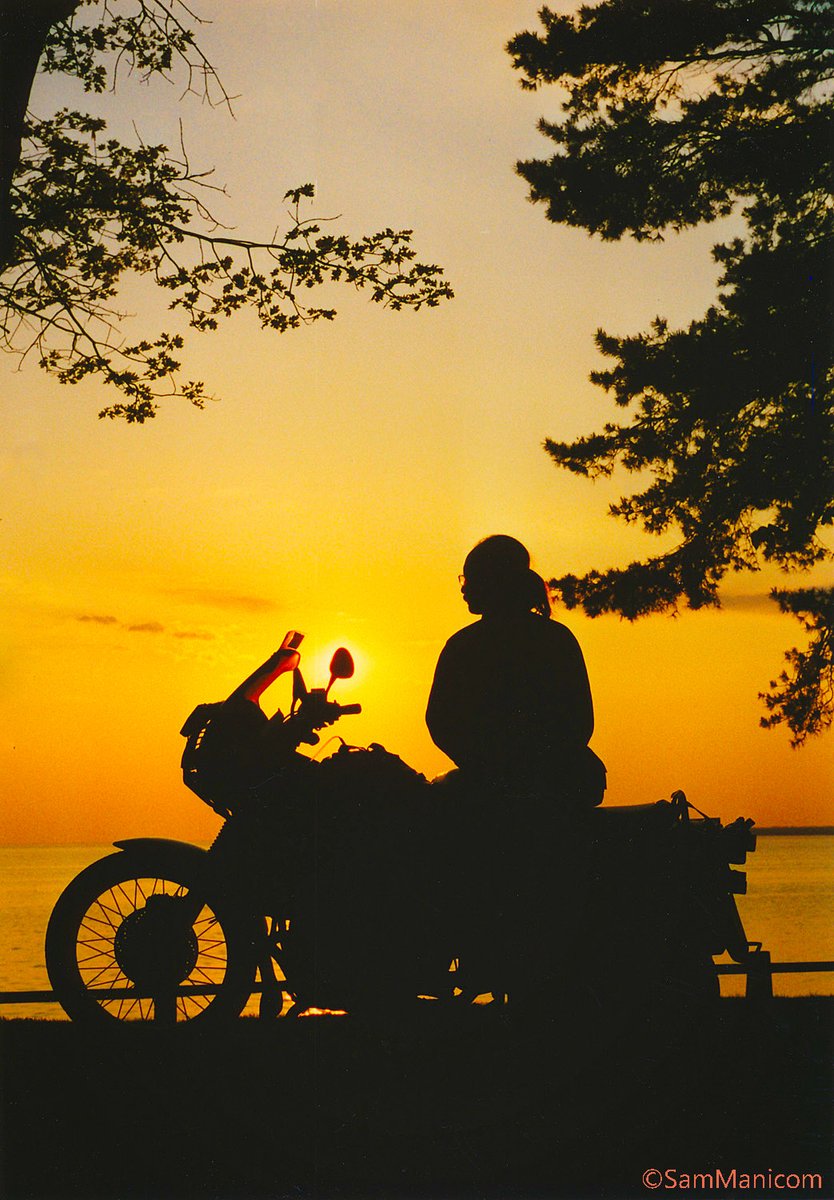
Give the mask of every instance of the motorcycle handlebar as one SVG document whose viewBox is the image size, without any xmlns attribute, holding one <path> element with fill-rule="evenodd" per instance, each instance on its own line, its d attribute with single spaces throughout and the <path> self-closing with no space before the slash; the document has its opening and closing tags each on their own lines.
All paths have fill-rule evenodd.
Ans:
<svg viewBox="0 0 834 1200">
<path fill-rule="evenodd" d="M 353 704 L 343 705 L 339 705 L 340 715 L 359 715 L 362 711 L 362 706 L 358 702 Z"/>
</svg>

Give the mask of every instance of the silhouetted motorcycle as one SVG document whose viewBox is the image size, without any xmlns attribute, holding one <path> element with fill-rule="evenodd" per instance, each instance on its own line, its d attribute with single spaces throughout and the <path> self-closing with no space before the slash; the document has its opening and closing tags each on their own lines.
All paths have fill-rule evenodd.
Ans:
<svg viewBox="0 0 834 1200">
<path fill-rule="evenodd" d="M 743 962 L 749 947 L 734 900 L 745 876 L 731 870 L 755 845 L 751 821 L 690 820 L 686 796 L 630 809 L 600 808 L 588 814 L 572 843 L 572 871 L 551 870 L 569 886 L 555 889 L 561 908 L 570 908 L 573 933 L 558 946 L 548 915 L 513 901 L 513 886 L 490 890 L 510 899 L 495 905 L 492 961 L 484 964 L 483 949 L 469 951 L 460 864 L 467 839 L 448 779 L 432 784 L 378 744 L 362 750 L 345 744 L 320 762 L 298 753 L 298 745 L 318 743 L 318 730 L 361 708 L 330 700 L 332 684 L 353 675 L 353 660 L 345 648 L 333 654 L 328 687 L 308 690 L 299 669 L 301 634 L 290 631 L 279 649 L 223 702 L 198 705 L 184 725 L 183 777 L 187 785 L 224 820 L 211 848 L 147 837 L 116 842 L 118 851 L 92 864 L 69 884 L 55 905 L 46 934 L 46 964 L 55 995 L 72 1020 L 109 1024 L 132 1020 L 218 1022 L 238 1017 L 253 992 L 260 992 L 260 1016 L 298 1014 L 311 1008 L 352 1011 L 390 1009 L 418 998 L 464 1002 L 483 994 L 512 1003 L 546 995 L 570 972 L 599 998 L 674 988 L 682 995 L 705 996 L 718 990 L 712 956 L 726 951 Z M 258 703 L 267 686 L 289 670 L 294 674 L 291 713 L 268 718 Z M 546 855 L 538 855 L 542 872 L 550 869 Z"/>
</svg>

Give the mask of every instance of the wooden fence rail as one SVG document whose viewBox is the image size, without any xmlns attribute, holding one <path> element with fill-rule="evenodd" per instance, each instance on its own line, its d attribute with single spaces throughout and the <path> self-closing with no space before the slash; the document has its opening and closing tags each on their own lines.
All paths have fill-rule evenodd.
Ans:
<svg viewBox="0 0 834 1200">
<path fill-rule="evenodd" d="M 747 976 L 746 996 L 751 999 L 772 998 L 772 978 L 773 974 L 818 973 L 834 971 L 834 961 L 786 962 L 771 962 L 767 951 L 760 951 L 751 956 L 750 964 L 727 963 L 717 964 L 715 968 L 718 975 L 743 975 Z M 0 991 L 0 1004 L 60 1003 L 52 990 L 30 991 Z M 132 988 L 102 989 L 96 993 L 104 999 L 132 999 L 143 998 L 152 999 L 150 995 L 142 997 Z M 178 996 L 216 994 L 218 987 L 206 985 L 183 985 L 178 990 Z M 251 990 L 254 995 L 263 991 L 263 983 L 254 983 Z"/>
</svg>

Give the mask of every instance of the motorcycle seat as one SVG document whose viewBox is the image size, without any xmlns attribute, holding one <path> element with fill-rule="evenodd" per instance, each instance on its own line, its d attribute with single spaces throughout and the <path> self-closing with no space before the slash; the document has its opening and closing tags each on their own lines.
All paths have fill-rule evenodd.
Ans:
<svg viewBox="0 0 834 1200">
<path fill-rule="evenodd" d="M 620 838 L 638 836 L 645 832 L 655 832 L 671 828 L 676 822 L 678 818 L 673 806 L 669 801 L 662 800 L 652 803 L 629 806 L 603 806 L 596 808 L 589 814 L 593 829 L 600 835 Z"/>
</svg>

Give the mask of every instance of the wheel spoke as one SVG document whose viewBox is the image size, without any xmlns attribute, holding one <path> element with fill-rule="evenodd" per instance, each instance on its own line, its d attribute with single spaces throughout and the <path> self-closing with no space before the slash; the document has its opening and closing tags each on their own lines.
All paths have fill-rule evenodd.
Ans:
<svg viewBox="0 0 834 1200">
<path fill-rule="evenodd" d="M 226 955 L 222 952 L 218 952 L 219 948 L 212 950 L 200 948 L 200 957 L 216 962 L 226 962 Z"/>
<path fill-rule="evenodd" d="M 85 944 L 81 944 L 89 952 L 82 957 L 80 954 L 77 958 L 79 968 L 85 967 L 89 969 L 94 964 L 104 959 L 111 961 L 113 960 L 112 948 L 108 947 L 95 950 Z"/>
<path fill-rule="evenodd" d="M 105 924 L 115 931 L 123 921 L 124 915 L 118 907 L 110 907 L 104 904 L 102 897 L 95 903 L 103 916 L 97 918 L 92 913 L 88 913 L 86 919 L 93 921 L 98 920 L 100 923 Z"/>
<path fill-rule="evenodd" d="M 111 964 L 94 974 L 87 972 L 82 973 L 82 979 L 87 990 L 106 990 L 118 986 L 130 986 L 130 982 L 120 971 L 117 965 Z"/>
<path fill-rule="evenodd" d="M 206 968 L 197 966 L 189 977 L 189 982 L 196 983 L 202 983 L 213 986 L 217 984 L 223 977 L 223 971 L 216 975 L 210 975 Z"/>
<path fill-rule="evenodd" d="M 113 970 L 115 965 L 104 967 L 93 975 L 84 978 L 85 987 L 89 989 L 93 989 L 95 985 L 109 970 Z M 112 986 L 112 980 L 108 985 L 108 986 Z M 114 968 L 118 971 L 118 967 Z"/>
<path fill-rule="evenodd" d="M 124 910 L 121 905 L 121 901 L 123 900 L 128 912 L 135 911 L 135 900 L 131 900 L 129 894 L 125 891 L 124 884 L 120 883 L 113 890 L 114 901 L 122 915 L 126 915 Z"/>
</svg>

